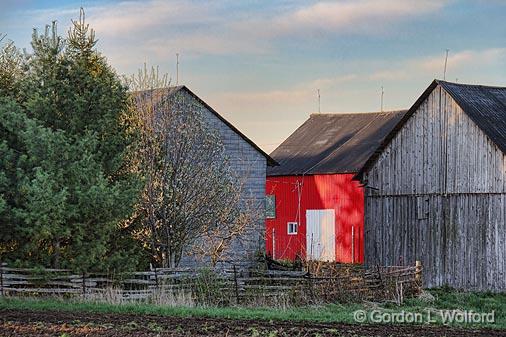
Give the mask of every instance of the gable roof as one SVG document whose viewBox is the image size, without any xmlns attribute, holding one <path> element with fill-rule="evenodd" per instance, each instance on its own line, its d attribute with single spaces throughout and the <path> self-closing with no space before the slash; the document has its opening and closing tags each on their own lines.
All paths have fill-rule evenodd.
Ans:
<svg viewBox="0 0 506 337">
<path fill-rule="evenodd" d="M 455 83 L 438 80 L 434 80 L 387 136 L 378 148 L 370 156 L 354 179 L 361 180 L 364 173 L 368 171 L 374 164 L 380 155 L 411 116 L 417 111 L 420 106 L 436 87 L 439 85 L 451 96 L 460 107 L 470 118 L 498 147 L 504 153 L 506 153 L 506 87 L 498 87 Z"/>
<path fill-rule="evenodd" d="M 278 164 L 274 159 L 265 152 L 257 145 L 240 131 L 232 124 L 228 121 L 209 105 L 184 85 L 174 86 L 164 89 L 153 89 L 156 90 L 166 90 L 166 97 L 174 95 L 179 92 L 184 91 L 190 95 L 212 113 L 220 120 L 237 134 L 245 141 L 266 158 L 268 166 L 277 166 Z M 137 92 L 136 95 L 142 94 L 142 92 Z"/>
<path fill-rule="evenodd" d="M 389 132 L 397 123 L 406 111 L 367 113 L 312 114 L 309 119 L 292 134 L 277 148 L 270 154 L 281 166 L 268 168 L 267 176 L 314 174 L 356 173 Z"/>
</svg>

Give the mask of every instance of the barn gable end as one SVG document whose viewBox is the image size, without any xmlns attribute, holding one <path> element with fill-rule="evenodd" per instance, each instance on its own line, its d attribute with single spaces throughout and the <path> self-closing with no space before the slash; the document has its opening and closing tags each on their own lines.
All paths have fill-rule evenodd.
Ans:
<svg viewBox="0 0 506 337">
<path fill-rule="evenodd" d="M 371 265 L 378 264 L 389 265 L 422 260 L 424 267 L 425 285 L 430 287 L 448 285 L 459 288 L 479 290 L 506 290 L 506 216 L 506 181 L 505 176 L 506 158 L 500 146 L 502 141 L 500 127 L 493 119 L 506 114 L 503 100 L 487 111 L 483 109 L 484 100 L 498 100 L 490 97 L 473 97 L 470 88 L 462 88 L 471 93 L 458 99 L 459 85 L 436 81 L 414 106 L 376 154 L 370 158 L 358 176 L 367 183 L 365 207 L 365 263 Z M 490 116 L 493 122 L 481 120 L 479 125 L 475 121 Z M 473 99 L 481 104 L 477 107 L 473 105 Z"/>
<path fill-rule="evenodd" d="M 459 105 L 445 89 L 438 85 L 411 116 L 383 151 L 367 174 L 368 187 L 381 186 L 381 194 L 464 193 L 491 192 L 498 193 L 506 192 L 505 168 L 506 158 L 504 154 L 499 148 L 476 124 L 462 109 Z M 396 177 L 400 183 L 390 184 L 394 177 L 383 175 L 386 167 L 395 169 Z"/>
<path fill-rule="evenodd" d="M 266 222 L 266 243 L 267 253 L 276 259 L 285 259 L 310 258 L 318 260 L 328 260 L 345 263 L 363 263 L 363 189 L 358 182 L 352 181 L 352 177 L 407 111 L 399 111 L 368 113 L 323 113 L 314 114 L 279 146 L 271 155 L 281 165 L 268 168 L 267 192 L 274 205 Z M 298 227 L 296 232 L 289 230 L 291 224 Z"/>
<path fill-rule="evenodd" d="M 136 93 L 140 95 L 145 95 L 147 100 L 154 98 L 157 102 L 168 98 L 169 106 L 175 102 L 184 102 L 184 105 L 191 105 L 193 109 L 187 109 L 190 114 L 196 106 L 200 113 L 209 128 L 215 130 L 220 137 L 224 147 L 226 156 L 231 170 L 238 179 L 238 183 L 242 188 L 241 203 L 253 211 L 255 218 L 238 238 L 234 239 L 223 255 L 218 267 L 227 267 L 234 265 L 240 269 L 245 269 L 256 264 L 258 253 L 265 250 L 265 222 L 264 218 L 265 208 L 265 187 L 267 166 L 274 166 L 278 164 L 267 154 L 210 106 L 185 86 L 178 86 L 165 89 L 154 89 L 163 90 L 160 95 L 153 95 L 148 91 Z M 193 247 L 189 247 L 181 259 L 180 265 L 186 267 L 209 266 L 209 259 L 190 253 Z M 204 241 L 196 245 L 206 245 Z"/>
</svg>

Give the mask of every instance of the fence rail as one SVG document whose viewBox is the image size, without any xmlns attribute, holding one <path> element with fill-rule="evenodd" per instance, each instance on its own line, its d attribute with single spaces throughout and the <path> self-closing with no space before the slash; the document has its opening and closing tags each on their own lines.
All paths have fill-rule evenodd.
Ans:
<svg viewBox="0 0 506 337">
<path fill-rule="evenodd" d="M 261 270 L 239 271 L 234 268 L 214 271 L 188 268 L 158 269 L 128 273 L 114 276 L 101 273 L 77 274 L 65 269 L 46 269 L 14 268 L 2 263 L 0 267 L 0 295 L 17 296 L 75 296 L 98 299 L 114 294 L 117 301 L 138 300 L 152 300 L 161 296 L 172 297 L 182 296 L 196 303 L 201 302 L 214 305 L 243 303 L 247 304 L 252 300 L 262 299 L 264 305 L 273 299 L 286 301 L 295 304 L 331 302 L 353 299 L 363 299 L 379 301 L 394 301 L 401 302 L 405 296 L 413 295 L 420 291 L 422 269 L 421 265 L 377 267 L 368 269 L 360 265 L 332 264 L 308 264 L 305 271 L 271 270 Z"/>
</svg>

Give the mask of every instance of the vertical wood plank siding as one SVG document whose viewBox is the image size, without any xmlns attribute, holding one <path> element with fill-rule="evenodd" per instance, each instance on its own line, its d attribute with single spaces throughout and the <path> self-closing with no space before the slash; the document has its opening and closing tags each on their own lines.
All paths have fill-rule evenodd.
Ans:
<svg viewBox="0 0 506 337">
<path fill-rule="evenodd" d="M 257 254 L 265 252 L 265 202 L 265 190 L 267 161 L 263 155 L 198 101 L 191 95 L 184 91 L 179 94 L 184 96 L 189 102 L 193 102 L 201 109 L 203 117 L 210 127 L 219 133 L 232 171 L 237 178 L 243 189 L 241 198 L 243 204 L 255 213 L 255 220 L 249 224 L 243 233 L 231 243 L 229 248 L 223 255 L 223 261 L 218 262 L 220 266 L 228 267 L 232 264 L 242 269 L 256 265 Z M 203 259 L 190 254 L 183 256 L 180 266 L 195 267 L 210 265 L 208 259 Z"/>
<path fill-rule="evenodd" d="M 323 174 L 321 175 L 295 176 L 277 176 L 267 177 L 266 188 L 266 193 L 276 197 L 276 218 L 266 220 L 266 248 L 269 255 L 281 260 L 295 260 L 297 256 L 301 258 L 306 258 L 306 210 L 335 210 L 335 261 L 346 263 L 363 263 L 363 223 L 364 219 L 363 212 L 364 200 L 363 189 L 358 182 L 352 180 L 354 174 Z M 287 230 L 287 222 L 299 222 L 298 235 L 288 235 Z M 300 184 L 300 208 L 299 205 L 299 195 L 298 184 Z M 272 233 L 275 229 L 274 239 Z"/>
<path fill-rule="evenodd" d="M 365 261 L 366 265 L 414 264 L 417 259 L 423 261 L 425 286 L 434 287 L 445 285 L 464 289 L 506 291 L 506 225 L 505 213 L 506 205 L 505 156 L 462 110 L 445 90 L 438 85 L 389 144 L 365 177 L 370 188 L 366 189 L 365 206 Z"/>
</svg>

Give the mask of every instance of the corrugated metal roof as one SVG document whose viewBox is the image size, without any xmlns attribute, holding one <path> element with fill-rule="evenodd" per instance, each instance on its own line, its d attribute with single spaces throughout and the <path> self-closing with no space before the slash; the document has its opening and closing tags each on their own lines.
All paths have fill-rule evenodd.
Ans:
<svg viewBox="0 0 506 337">
<path fill-rule="evenodd" d="M 498 87 L 455 83 L 438 80 L 434 80 L 397 124 L 385 138 L 375 151 L 369 157 L 354 179 L 361 180 L 364 173 L 368 171 L 374 164 L 380 155 L 411 116 L 417 111 L 419 107 L 435 88 L 439 85 L 451 96 L 462 109 L 477 125 L 499 148 L 504 153 L 506 153 L 506 87 Z"/>
<path fill-rule="evenodd" d="M 250 139 L 239 130 L 209 105 L 184 85 L 180 85 L 162 89 L 155 89 L 153 90 L 159 93 L 160 92 L 166 91 L 166 96 L 170 96 L 180 91 L 184 90 L 193 97 L 200 103 L 237 134 L 244 140 L 248 143 L 256 150 L 266 158 L 268 166 L 275 166 L 279 164 L 274 160 L 257 145 Z M 150 89 L 146 91 L 134 92 L 133 94 L 137 96 L 143 96 L 141 95 L 149 96 Z"/>
<path fill-rule="evenodd" d="M 460 84 L 442 81 L 436 81 L 444 90 L 448 92 L 457 103 L 469 116 L 505 154 L 506 152 L 506 87 L 495 87 L 476 85 Z"/>
<path fill-rule="evenodd" d="M 350 173 L 355 173 L 359 170 L 385 137 L 403 116 L 406 111 L 383 112 L 379 113 L 314 114 L 276 149 L 271 153 L 271 157 L 280 164 L 276 167 L 270 167 L 267 172 L 268 176 L 315 174 Z"/>
</svg>

